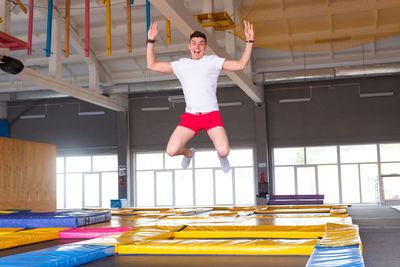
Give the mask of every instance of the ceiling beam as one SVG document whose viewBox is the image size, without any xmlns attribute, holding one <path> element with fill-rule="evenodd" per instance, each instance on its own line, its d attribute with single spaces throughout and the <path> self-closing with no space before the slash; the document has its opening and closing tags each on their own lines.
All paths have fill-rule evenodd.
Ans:
<svg viewBox="0 0 400 267">
<path fill-rule="evenodd" d="M 76 98 L 113 110 L 118 111 L 128 111 L 128 97 L 118 96 L 107 97 L 98 93 L 63 81 L 49 76 L 38 71 L 33 70 L 29 68 L 24 68 L 16 77 L 21 79 L 25 81 L 30 81 L 40 85 L 44 88 L 50 89 L 56 91 L 60 93 L 69 95 Z"/>
<path fill-rule="evenodd" d="M 204 32 L 206 31 L 185 7 L 180 0 L 151 0 L 152 5 L 156 7 L 163 15 L 171 21 L 180 32 L 186 36 L 188 36 L 196 30 Z M 226 75 L 230 77 L 252 100 L 258 103 L 263 102 L 263 91 L 256 87 L 251 79 L 242 71 L 236 72 L 226 72 Z M 229 58 L 228 53 L 216 43 L 215 35 L 211 34 L 210 33 L 207 41 L 208 45 L 208 50 L 212 53 L 224 58 Z"/>
</svg>

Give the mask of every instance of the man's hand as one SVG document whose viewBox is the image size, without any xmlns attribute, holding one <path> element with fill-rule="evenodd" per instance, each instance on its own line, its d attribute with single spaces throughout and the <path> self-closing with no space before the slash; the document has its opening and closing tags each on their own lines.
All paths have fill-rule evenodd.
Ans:
<svg viewBox="0 0 400 267">
<path fill-rule="evenodd" d="M 156 22 L 158 21 L 154 22 L 150 25 L 148 33 L 148 40 L 155 40 L 155 39 L 158 34 L 158 22 Z"/>
<path fill-rule="evenodd" d="M 245 20 L 244 21 L 244 33 L 247 41 L 248 40 L 254 40 L 254 34 L 253 25 L 249 22 Z"/>
</svg>

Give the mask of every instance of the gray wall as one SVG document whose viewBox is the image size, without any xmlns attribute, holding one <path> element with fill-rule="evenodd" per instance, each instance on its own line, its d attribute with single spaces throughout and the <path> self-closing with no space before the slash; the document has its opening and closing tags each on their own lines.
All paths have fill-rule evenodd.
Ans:
<svg viewBox="0 0 400 267">
<path fill-rule="evenodd" d="M 117 113 L 107 109 L 71 98 L 64 98 L 42 101 L 28 101 L 9 103 L 8 108 L 8 121 L 13 124 L 10 127 L 10 137 L 24 140 L 40 142 L 57 145 L 58 155 L 79 154 L 112 153 L 117 153 Z M 95 116 L 78 116 L 79 110 L 84 112 L 89 111 L 105 111 L 105 115 Z M 46 114 L 46 119 L 19 119 L 19 115 L 32 115 L 34 114 Z"/>
<path fill-rule="evenodd" d="M 265 95 L 267 110 L 267 121 L 269 132 L 269 147 L 279 147 L 313 145 L 340 144 L 371 143 L 400 141 L 400 76 L 382 76 L 384 77 L 365 78 L 330 81 L 267 86 L 265 90 Z M 310 93 L 309 86 L 312 86 L 312 101 L 301 103 L 278 103 L 279 99 L 308 97 Z M 387 97 L 360 98 L 359 89 L 363 93 L 394 91 L 396 95 Z"/>
<path fill-rule="evenodd" d="M 136 151 L 153 150 L 157 150 L 164 151 L 170 136 L 180 120 L 180 115 L 184 113 L 185 104 L 177 104 L 168 111 L 159 111 L 145 112 L 141 111 L 141 107 L 152 107 L 169 106 L 168 96 L 181 95 L 182 91 L 163 93 L 134 94 L 130 100 L 131 149 Z M 240 107 L 220 107 L 222 120 L 226 129 L 231 147 L 246 146 L 255 146 L 255 106 L 253 101 L 238 88 L 234 88 L 219 88 L 217 96 L 220 103 L 242 101 L 243 105 Z M 194 146 L 197 148 L 213 148 L 213 144 L 205 132 L 206 131 L 202 131 L 188 143 L 188 146 Z"/>
</svg>

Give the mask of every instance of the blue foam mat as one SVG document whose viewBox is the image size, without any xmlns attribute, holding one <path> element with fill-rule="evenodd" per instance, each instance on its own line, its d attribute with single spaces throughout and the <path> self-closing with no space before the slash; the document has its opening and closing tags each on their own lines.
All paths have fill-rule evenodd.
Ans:
<svg viewBox="0 0 400 267">
<path fill-rule="evenodd" d="M 37 213 L 32 213 L 28 212 L 11 214 L 0 214 L 0 228 L 30 228 L 53 227 L 75 227 L 84 226 L 107 221 L 111 220 L 111 211 L 104 211 L 98 212 L 83 210 L 78 211 L 63 211 L 59 212 Z"/>
<path fill-rule="evenodd" d="M 76 245 L 71 244 L 65 245 L 57 246 L 41 250 L 9 256 L 0 258 L 0 266 L 17 266 L 42 267 L 55 266 L 59 267 L 76 266 L 94 261 L 103 258 L 115 255 L 115 250 L 114 246 L 94 245 Z"/>
<path fill-rule="evenodd" d="M 359 245 L 357 243 L 356 245 L 336 247 L 323 247 L 319 245 L 315 247 L 313 252 L 307 263 L 306 267 L 324 267 L 328 266 L 341 267 L 365 267 L 364 263 Z"/>
</svg>

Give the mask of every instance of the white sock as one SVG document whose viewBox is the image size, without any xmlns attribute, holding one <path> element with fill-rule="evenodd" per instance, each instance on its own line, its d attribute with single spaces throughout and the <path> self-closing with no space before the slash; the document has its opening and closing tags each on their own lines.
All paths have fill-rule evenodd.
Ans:
<svg viewBox="0 0 400 267">
<path fill-rule="evenodd" d="M 191 157 L 188 157 L 184 156 L 182 160 L 182 166 L 184 169 L 188 168 L 188 167 L 190 164 L 190 162 L 194 155 L 195 151 L 194 147 L 189 149 L 193 152 L 192 153 Z"/>
<path fill-rule="evenodd" d="M 224 173 L 228 173 L 230 169 L 230 165 L 228 160 L 227 157 L 221 158 L 220 156 L 219 158 L 221 166 L 222 169 Z"/>
</svg>

